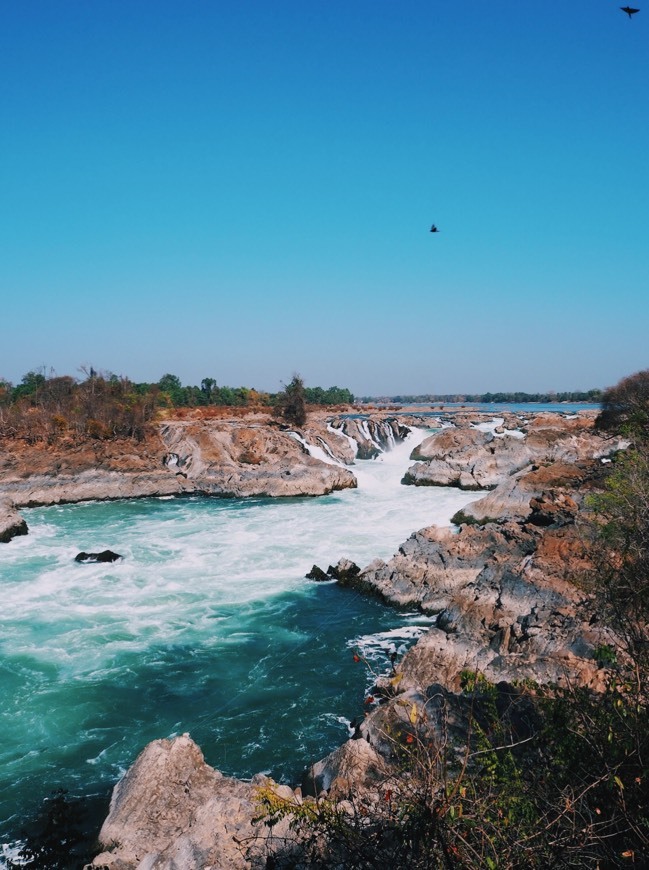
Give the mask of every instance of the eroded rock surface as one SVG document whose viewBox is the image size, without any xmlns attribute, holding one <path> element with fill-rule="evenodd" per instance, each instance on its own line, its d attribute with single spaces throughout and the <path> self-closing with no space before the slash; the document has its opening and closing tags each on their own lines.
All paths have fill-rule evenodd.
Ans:
<svg viewBox="0 0 649 870">
<path fill-rule="evenodd" d="M 0 469 L 0 494 L 17 507 L 81 501 L 193 493 L 226 496 L 282 496 L 319 495 L 357 485 L 353 473 L 341 464 L 326 463 L 308 454 L 303 445 L 275 426 L 216 420 L 212 421 L 169 421 L 141 442 L 126 439 L 89 442 L 63 450 L 43 445 L 7 445 Z M 331 453 L 349 451 L 348 442 L 322 428 L 322 437 L 332 441 Z"/>
<path fill-rule="evenodd" d="M 404 476 L 403 483 L 417 485 L 455 486 L 464 489 L 492 489 L 507 482 L 514 475 L 537 466 L 559 462 L 564 464 L 603 458 L 629 445 L 623 439 L 606 437 L 594 432 L 592 418 L 588 416 L 567 419 L 556 415 L 547 414 L 536 416 L 528 425 L 524 439 L 507 433 L 501 435 L 471 427 L 448 428 L 427 438 L 410 456 L 417 463 L 410 467 Z"/>
<path fill-rule="evenodd" d="M 599 460 L 581 460 L 574 463 L 560 461 L 539 467 L 532 466 L 509 477 L 482 498 L 465 506 L 459 517 L 469 521 L 481 522 L 511 520 L 522 520 L 528 518 L 532 512 L 536 511 L 538 525 L 538 511 L 546 493 L 552 492 L 551 498 L 556 502 L 557 498 L 572 499 L 572 495 L 577 489 L 584 496 L 596 484 L 600 476 L 602 467 Z M 574 516 L 576 508 L 571 509 Z"/>
</svg>

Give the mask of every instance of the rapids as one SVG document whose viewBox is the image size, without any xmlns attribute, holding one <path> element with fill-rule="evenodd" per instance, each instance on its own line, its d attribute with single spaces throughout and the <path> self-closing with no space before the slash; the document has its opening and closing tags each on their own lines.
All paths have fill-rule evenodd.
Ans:
<svg viewBox="0 0 649 870">
<path fill-rule="evenodd" d="M 298 781 L 303 768 L 332 750 L 348 736 L 347 722 L 361 712 L 369 677 L 361 664 L 354 664 L 352 650 L 358 648 L 379 670 L 388 667 L 387 651 L 409 645 L 430 623 L 418 614 L 402 614 L 332 583 L 316 584 L 303 578 L 314 562 L 324 568 L 346 556 L 362 566 L 377 557 L 388 558 L 414 530 L 433 523 L 444 525 L 458 509 L 482 495 L 441 488 L 401 486 L 400 480 L 409 463 L 409 452 L 428 433 L 414 430 L 405 442 L 374 460 L 355 463 L 359 487 L 319 498 L 225 500 L 194 497 L 87 503 L 22 511 L 31 532 L 0 547 L 1 620 L 0 683 L 3 739 L 0 745 L 0 843 L 16 841 L 24 823 L 53 789 L 63 786 L 74 796 L 99 797 L 102 815 L 109 790 L 149 740 L 190 731 L 210 763 L 228 774 L 245 777 L 264 770 L 279 780 Z M 110 564 L 77 564 L 74 555 L 109 548 L 125 556 Z"/>
</svg>

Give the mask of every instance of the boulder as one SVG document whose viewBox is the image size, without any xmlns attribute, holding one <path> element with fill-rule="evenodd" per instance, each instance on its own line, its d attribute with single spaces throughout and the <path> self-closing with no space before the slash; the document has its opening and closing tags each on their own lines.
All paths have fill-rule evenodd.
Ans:
<svg viewBox="0 0 649 870">
<path fill-rule="evenodd" d="M 329 566 L 327 573 L 331 579 L 346 581 L 346 580 L 357 576 L 360 572 L 360 567 L 355 563 L 349 559 L 341 558 L 335 566 Z"/>
<path fill-rule="evenodd" d="M 78 553 L 75 559 L 76 562 L 85 563 L 110 563 L 124 558 L 120 555 L 110 550 L 105 550 L 98 553 L 90 553 L 82 552 Z"/>
<path fill-rule="evenodd" d="M 602 464 L 594 460 L 586 460 L 574 463 L 556 462 L 548 465 L 526 469 L 511 476 L 482 498 L 465 506 L 458 517 L 460 521 L 473 521 L 481 523 L 514 519 L 521 520 L 526 519 L 536 510 L 538 519 L 539 498 L 551 499 L 550 492 L 561 491 L 575 503 L 570 494 L 577 490 L 584 495 L 595 485 L 601 474 Z"/>
<path fill-rule="evenodd" d="M 28 534 L 28 528 L 26 522 L 10 500 L 6 499 L 0 499 L 0 543 L 7 543 L 15 537 Z"/>
<path fill-rule="evenodd" d="M 147 746 L 114 789 L 108 815 L 99 834 L 100 845 L 105 849 L 88 867 L 106 870 L 181 870 L 243 870 L 247 868 L 264 869 L 273 846 L 266 841 L 268 829 L 252 821 L 258 812 L 256 794 L 258 788 L 286 789 L 259 775 L 249 784 L 230 778 L 207 765 L 199 748 L 187 734 L 173 739 L 155 740 Z M 288 832 L 288 822 L 280 822 L 272 831 L 280 838 Z"/>
<path fill-rule="evenodd" d="M 314 564 L 309 572 L 305 576 L 306 579 L 310 579 L 319 582 L 330 581 L 331 577 L 318 566 Z"/>
<path fill-rule="evenodd" d="M 465 429 L 446 429 L 428 438 L 411 454 L 411 458 L 420 460 L 408 469 L 402 481 L 405 484 L 443 486 L 456 486 L 462 489 L 472 490 L 493 488 L 512 474 L 530 464 L 531 454 L 522 439 L 507 435 L 496 437 L 490 432 L 469 428 Z"/>
<path fill-rule="evenodd" d="M 314 565 L 309 573 L 305 575 L 307 579 L 322 581 L 336 580 L 345 582 L 359 575 L 361 568 L 349 559 L 341 558 L 335 566 L 329 566 L 326 573 L 319 566 Z"/>
<path fill-rule="evenodd" d="M 588 418 L 567 419 L 558 415 L 540 415 L 530 423 L 529 432 L 524 439 L 508 434 L 497 436 L 491 432 L 472 428 L 448 428 L 427 438 L 410 455 L 417 463 L 410 467 L 402 480 L 403 484 L 445 486 L 454 486 L 467 490 L 492 489 L 506 483 L 510 477 L 531 467 L 560 462 L 565 464 L 601 459 L 628 446 L 628 441 L 620 438 L 604 438 L 592 431 L 592 420 Z"/>
</svg>

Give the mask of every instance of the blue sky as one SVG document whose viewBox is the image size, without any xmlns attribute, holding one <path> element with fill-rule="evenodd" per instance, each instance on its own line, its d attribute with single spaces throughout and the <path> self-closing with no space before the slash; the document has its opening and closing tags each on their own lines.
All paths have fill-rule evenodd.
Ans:
<svg viewBox="0 0 649 870">
<path fill-rule="evenodd" d="M 648 367 L 649 287 L 649 6 L 631 20 L 608 0 L 562 2 L 367 0 L 154 0 L 4 0 L 0 25 L 0 375 L 14 382 L 36 366 L 75 376 L 82 364 L 148 381 L 172 371 L 186 384 L 211 376 L 220 384 L 276 390 L 298 370 L 309 385 L 347 385 L 356 395 L 501 390 L 569 390 L 611 385 L 628 373 Z"/>
</svg>

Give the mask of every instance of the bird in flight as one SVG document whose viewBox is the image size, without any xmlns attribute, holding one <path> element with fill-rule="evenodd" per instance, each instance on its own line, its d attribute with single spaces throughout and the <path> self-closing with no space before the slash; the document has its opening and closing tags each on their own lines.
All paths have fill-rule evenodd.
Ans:
<svg viewBox="0 0 649 870">
<path fill-rule="evenodd" d="M 621 11 L 623 11 L 628 14 L 629 18 L 630 18 L 635 14 L 640 11 L 639 9 L 635 8 L 633 8 L 628 5 L 624 7 L 620 7 Z"/>
<path fill-rule="evenodd" d="M 430 231 L 431 233 L 435 233 L 440 232 L 434 223 L 431 227 Z"/>
</svg>

